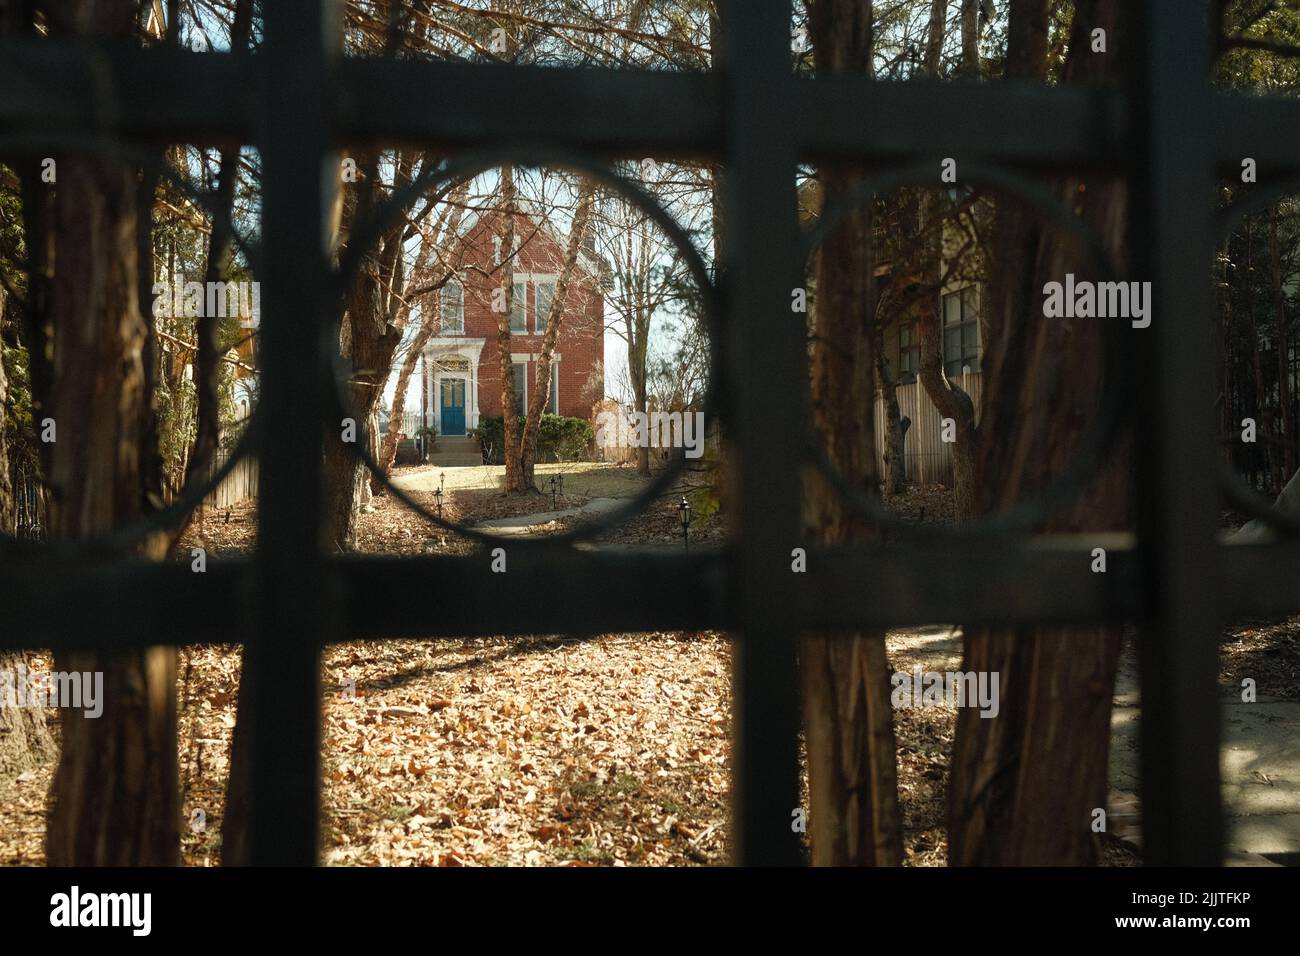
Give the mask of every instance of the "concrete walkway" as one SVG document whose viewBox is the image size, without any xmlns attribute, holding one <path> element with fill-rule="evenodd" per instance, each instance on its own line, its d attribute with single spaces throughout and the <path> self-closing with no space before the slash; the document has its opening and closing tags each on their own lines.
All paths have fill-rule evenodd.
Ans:
<svg viewBox="0 0 1300 956">
<path fill-rule="evenodd" d="M 1225 825 L 1225 861 L 1230 865 L 1294 865 L 1300 861 L 1300 703 L 1263 697 L 1247 705 L 1238 694 L 1223 697 L 1221 772 Z M 1108 821 L 1112 832 L 1140 846 L 1139 767 L 1139 693 L 1136 655 L 1130 645 L 1121 659 L 1114 700 L 1109 776 Z M 958 669 L 961 661 L 961 632 L 959 628 L 931 627 L 890 631 L 890 641 L 900 640 L 934 670 Z"/>
<path fill-rule="evenodd" d="M 1300 855 L 1300 703 L 1261 696 L 1253 703 L 1242 703 L 1239 693 L 1222 698 L 1221 778 L 1225 821 L 1225 853 L 1229 864 L 1246 865 L 1294 864 Z M 1139 700 L 1136 658 L 1130 651 L 1121 660 L 1112 721 L 1112 743 L 1110 769 L 1112 816 L 1118 833 L 1140 844 L 1137 828 L 1139 773 Z"/>
<path fill-rule="evenodd" d="M 531 528 L 549 523 L 562 518 L 581 515 L 590 519 L 610 512 L 627 504 L 629 499 L 613 498 L 594 498 L 579 507 L 494 519 L 481 522 L 473 526 L 473 530 L 491 533 L 501 537 L 526 536 Z"/>
</svg>

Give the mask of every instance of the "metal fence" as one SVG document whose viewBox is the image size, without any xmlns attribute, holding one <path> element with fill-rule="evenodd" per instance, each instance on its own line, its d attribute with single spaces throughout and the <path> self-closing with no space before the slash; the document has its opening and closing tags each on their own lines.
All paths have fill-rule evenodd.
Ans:
<svg viewBox="0 0 1300 956">
<path fill-rule="evenodd" d="M 736 636 L 733 852 L 745 864 L 797 864 L 802 849 L 788 822 L 799 792 L 796 644 L 800 633 L 945 620 L 969 623 L 1139 621 L 1142 631 L 1143 852 L 1150 863 L 1217 863 L 1221 860 L 1216 672 L 1219 622 L 1225 614 L 1290 612 L 1300 608 L 1300 544 L 1218 545 L 1211 288 L 1206 278 L 1216 235 L 1209 199 L 1216 170 L 1237 171 L 1247 155 L 1276 182 L 1300 167 L 1300 103 L 1216 93 L 1208 86 L 1211 36 L 1205 0 L 1152 0 L 1144 5 L 1144 63 L 1122 90 L 875 82 L 862 77 L 796 79 L 790 67 L 790 0 L 731 0 L 723 10 L 720 66 L 707 75 L 340 58 L 337 5 L 323 0 L 278 0 L 264 5 L 264 44 L 254 57 L 5 38 L 0 41 L 0 132 L 52 136 L 102 130 L 134 142 L 241 141 L 259 148 L 264 173 L 259 548 L 252 560 L 213 561 L 201 576 L 179 562 L 99 561 L 64 549 L 0 563 L 0 647 L 143 646 L 158 642 L 247 642 L 248 665 L 264 676 L 245 687 L 258 717 L 253 728 L 252 859 L 261 864 L 313 864 L 319 859 L 319 647 L 360 634 L 405 637 L 726 628 Z M 729 264 L 721 346 L 728 434 L 736 442 L 736 547 L 678 555 L 594 553 L 548 542 L 512 554 L 509 574 L 492 574 L 487 555 L 387 559 L 326 556 L 319 547 L 321 431 L 303 423 L 326 420 L 323 318 L 331 313 L 321 162 L 336 145 L 396 142 L 532 156 L 687 156 L 723 164 Z M 1138 274 L 1157 289 L 1154 325 L 1133 340 L 1145 373 L 1124 405 L 1141 418 L 1139 525 L 1134 539 L 1110 540 L 1108 574 L 1080 574 L 1096 541 L 1018 533 L 810 548 L 806 574 L 791 574 L 790 548 L 801 539 L 800 488 L 809 383 L 803 325 L 790 317 L 790 289 L 803 281 L 794 174 L 798 162 L 853 157 L 877 167 L 938 163 L 951 155 L 1014 172 L 1104 170 L 1129 179 Z M 628 601 L 651 581 L 661 601 Z M 414 590 L 457 600 L 409 602 Z"/>
<path fill-rule="evenodd" d="M 11 478 L 15 507 L 13 528 L 3 528 L 3 533 L 10 534 L 19 540 L 35 541 L 44 540 L 47 532 L 47 495 L 37 467 L 25 458 L 17 458 L 11 464 Z"/>
</svg>

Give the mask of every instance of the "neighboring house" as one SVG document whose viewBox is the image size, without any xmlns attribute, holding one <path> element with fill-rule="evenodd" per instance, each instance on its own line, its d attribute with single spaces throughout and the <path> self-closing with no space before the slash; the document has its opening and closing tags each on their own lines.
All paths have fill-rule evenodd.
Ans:
<svg viewBox="0 0 1300 956">
<path fill-rule="evenodd" d="M 885 359 L 897 386 L 895 392 L 902 416 L 910 422 L 904 438 L 904 463 L 910 482 L 948 481 L 951 477 L 951 445 L 942 440 L 942 419 L 917 377 L 920 367 L 920 318 L 928 314 L 936 317 L 944 370 L 950 379 L 970 395 L 978 411 L 982 384 L 981 367 L 985 349 L 981 318 L 984 296 L 984 285 L 972 276 L 979 273 L 978 261 L 968 253 L 955 266 L 956 255 L 970 237 L 963 229 L 944 223 L 942 272 L 950 278 L 940 286 L 941 275 L 924 278 L 930 289 L 902 313 L 888 307 L 890 297 L 909 297 L 920 277 L 896 272 L 893 263 L 886 261 L 875 266 L 877 296 L 888 319 L 880 335 Z M 811 178 L 799 191 L 802 221 L 809 229 L 822 209 L 821 183 Z M 886 420 L 883 394 L 877 389 L 873 414 L 878 473 L 885 473 Z M 888 247 L 886 230 L 903 228 L 899 222 L 884 224 L 876 221 L 878 247 Z"/>
<path fill-rule="evenodd" d="M 972 374 L 979 375 L 983 356 L 982 313 L 982 284 L 974 277 L 980 273 L 978 256 L 967 250 L 969 236 L 964 227 L 945 220 L 943 231 L 943 258 L 939 274 L 931 282 L 948 276 L 937 291 L 937 300 L 918 302 L 908 314 L 893 318 L 884 335 L 884 345 L 891 372 L 900 384 L 913 383 L 919 370 L 920 352 L 919 317 L 933 310 L 937 320 L 944 371 L 950 379 L 957 380 Z M 887 263 L 876 270 L 882 296 L 899 281 Z"/>
<path fill-rule="evenodd" d="M 941 267 L 948 279 L 901 316 L 894 316 L 884 330 L 883 345 L 890 370 L 897 384 L 895 391 L 901 414 L 909 423 L 904 439 L 904 466 L 909 480 L 916 483 L 949 482 L 952 476 L 952 446 L 943 440 L 943 420 L 917 377 L 920 366 L 920 318 L 925 315 L 934 316 L 945 373 L 950 380 L 969 395 L 978 413 L 982 386 L 981 367 L 984 351 L 982 320 L 984 285 L 971 274 L 978 271 L 977 262 L 968 256 L 959 261 L 954 258 L 964 236 L 961 230 L 944 226 L 944 257 Z M 885 471 L 884 452 L 886 447 L 884 395 L 878 392 L 874 413 L 878 470 Z M 887 295 L 907 279 L 893 275 L 889 263 L 877 269 L 880 294 Z M 928 280 L 932 290 L 940 275 Z"/>
<path fill-rule="evenodd" d="M 951 283 L 941 291 L 938 305 L 941 328 L 944 369 L 950 379 L 959 380 L 965 372 L 978 374 L 983 356 L 983 346 L 980 328 L 982 284 L 966 280 Z M 917 316 L 914 312 L 893 320 L 884 332 L 884 346 L 890 369 L 899 384 L 913 383 L 919 370 L 920 350 L 920 335 Z"/>
<path fill-rule="evenodd" d="M 424 404 L 439 435 L 459 436 L 476 427 L 480 417 L 502 414 L 497 312 L 492 311 L 493 290 L 500 287 L 504 219 L 500 214 L 483 217 L 468 230 L 456 259 L 463 265 L 441 292 L 441 326 L 424 350 Z M 511 356 L 517 407 L 521 414 L 536 389 L 537 359 L 567 244 L 567 237 L 551 227 L 542 214 L 532 210 L 518 212 L 515 227 L 514 285 Z M 588 246 L 580 253 L 565 296 L 563 322 L 553 355 L 552 376 L 545 412 L 588 419 L 592 408 L 586 390 L 597 363 L 603 363 L 604 303 L 599 262 Z M 603 385 L 594 394 L 603 396 Z"/>
<path fill-rule="evenodd" d="M 979 375 L 984 350 L 980 319 L 982 294 L 980 283 L 966 276 L 954 276 L 939 290 L 936 302 L 918 302 L 905 314 L 892 316 L 883 331 L 883 346 L 890 371 L 899 384 L 915 383 L 920 361 L 920 336 L 918 321 L 923 309 L 938 309 L 944 369 L 950 378 L 959 379 L 965 374 Z M 810 178 L 800 190 L 801 220 L 809 229 L 821 211 L 822 199 L 820 181 Z M 905 294 L 904 290 L 890 288 L 910 280 L 895 274 L 891 263 L 883 262 L 875 270 L 878 296 L 883 300 L 889 293 Z M 964 239 L 964 233 L 944 224 L 944 271 Z M 885 228 L 878 222 L 877 231 Z"/>
</svg>

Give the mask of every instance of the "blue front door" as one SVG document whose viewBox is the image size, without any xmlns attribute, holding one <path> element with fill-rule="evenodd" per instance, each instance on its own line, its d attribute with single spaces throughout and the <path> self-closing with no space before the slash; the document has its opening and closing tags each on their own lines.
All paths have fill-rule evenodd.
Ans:
<svg viewBox="0 0 1300 956">
<path fill-rule="evenodd" d="M 441 418 L 440 433 L 446 436 L 465 435 L 465 396 L 466 380 L 457 378 L 442 378 L 441 383 Z"/>
</svg>

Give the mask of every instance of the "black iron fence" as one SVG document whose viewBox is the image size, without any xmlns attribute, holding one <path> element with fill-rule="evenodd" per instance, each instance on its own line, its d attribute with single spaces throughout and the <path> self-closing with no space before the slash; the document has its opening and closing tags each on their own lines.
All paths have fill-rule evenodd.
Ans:
<svg viewBox="0 0 1300 956">
<path fill-rule="evenodd" d="M 36 465 L 24 457 L 18 457 L 11 464 L 11 478 L 15 507 L 13 528 L 3 529 L 4 533 L 11 534 L 18 540 L 31 541 L 44 540 L 46 533 L 47 511 L 47 494 Z"/>
<path fill-rule="evenodd" d="M 790 68 L 790 0 L 731 0 L 724 14 L 721 64 L 706 75 L 340 58 L 336 2 L 283 0 L 265 5 L 265 41 L 256 56 L 0 38 L 0 135 L 7 147 L 36 149 L 93 132 L 127 143 L 238 140 L 259 147 L 263 174 L 263 299 L 258 551 L 251 560 L 211 561 L 207 573 L 124 558 L 108 564 L 62 543 L 34 553 L 0 545 L 0 647 L 122 646 L 243 639 L 260 678 L 244 688 L 254 699 L 252 848 L 255 863 L 316 863 L 319 826 L 319 647 L 360 634 L 408 637 L 727 627 L 737 638 L 734 787 L 736 861 L 751 864 L 797 863 L 802 854 L 788 817 L 798 801 L 796 640 L 801 632 L 926 622 L 1138 621 L 1142 629 L 1143 827 L 1146 859 L 1159 863 L 1217 863 L 1221 858 L 1216 651 L 1223 616 L 1300 610 L 1300 542 L 1224 547 L 1216 538 L 1221 489 L 1213 399 L 1212 291 L 1207 277 L 1217 230 L 1209 200 L 1216 171 L 1235 172 L 1248 155 L 1279 189 L 1300 172 L 1300 103 L 1216 93 L 1208 85 L 1212 35 L 1205 0 L 1150 0 L 1145 5 L 1145 67 L 1121 90 L 871 82 L 859 77 L 796 79 Z M 724 164 L 730 286 L 722 291 L 720 407 L 737 451 L 736 546 L 675 555 L 590 553 L 558 540 L 516 546 L 507 574 L 492 574 L 488 555 L 391 559 L 325 556 L 318 547 L 320 433 L 302 422 L 335 417 L 320 378 L 331 374 L 319 323 L 335 306 L 324 236 L 323 161 L 336 145 L 400 143 L 592 164 L 592 157 L 690 156 Z M 1135 536 L 1107 538 L 1109 573 L 1081 574 L 1100 538 L 1050 538 L 1001 526 L 940 537 L 809 550 L 806 574 L 791 574 L 790 549 L 801 543 L 800 492 L 808 381 L 802 324 L 790 318 L 790 291 L 804 275 L 793 174 L 798 162 L 852 156 L 877 169 L 962 158 L 1009 172 L 1106 170 L 1130 180 L 1138 274 L 1157 289 L 1153 327 L 1133 340 L 1145 373 L 1116 406 L 1142 423 L 1139 525 Z M 414 589 L 456 594 L 458 600 L 415 603 L 400 599 Z M 628 601 L 651 583 L 662 601 Z"/>
</svg>

